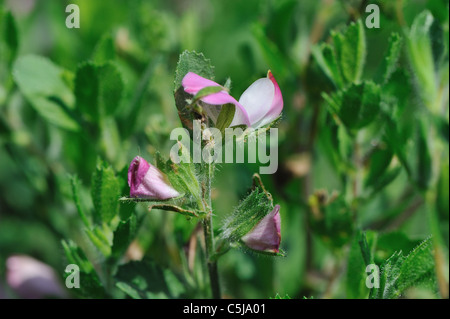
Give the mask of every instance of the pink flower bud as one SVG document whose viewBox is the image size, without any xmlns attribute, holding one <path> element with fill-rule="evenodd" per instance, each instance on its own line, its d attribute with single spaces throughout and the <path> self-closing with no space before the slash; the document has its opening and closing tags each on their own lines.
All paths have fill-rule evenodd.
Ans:
<svg viewBox="0 0 450 319">
<path fill-rule="evenodd" d="M 29 299 L 36 299 L 48 297 L 55 297 L 64 298 L 68 296 L 61 284 L 54 270 L 48 265 L 28 256 L 20 256 L 18 255 L 9 257 L 6 262 L 6 280 L 11 289 L 21 297 Z"/>
<path fill-rule="evenodd" d="M 167 180 L 163 173 L 140 156 L 134 158 L 129 167 L 128 174 L 128 184 L 130 188 L 130 197 L 164 200 L 180 196 L 181 194 L 174 189 Z"/>
<path fill-rule="evenodd" d="M 258 223 L 251 231 L 241 238 L 245 245 L 254 250 L 275 253 L 279 253 L 279 248 L 281 241 L 281 222 L 279 210 L 280 210 L 280 206 L 276 205 L 272 211 L 262 219 Z"/>
<path fill-rule="evenodd" d="M 203 102 L 213 105 L 222 105 L 230 103 L 236 105 L 236 111 L 232 122 L 230 126 L 242 125 L 242 124 L 256 128 L 268 124 L 276 119 L 280 115 L 283 108 L 283 100 L 281 90 L 270 70 L 267 77 L 259 79 L 248 88 L 244 92 L 241 96 L 238 103 L 225 89 L 219 92 L 211 94 L 201 98 Z M 182 81 L 182 85 L 187 93 L 194 95 L 204 88 L 214 86 L 221 86 L 215 82 L 204 78 L 194 73 L 188 72 Z"/>
</svg>

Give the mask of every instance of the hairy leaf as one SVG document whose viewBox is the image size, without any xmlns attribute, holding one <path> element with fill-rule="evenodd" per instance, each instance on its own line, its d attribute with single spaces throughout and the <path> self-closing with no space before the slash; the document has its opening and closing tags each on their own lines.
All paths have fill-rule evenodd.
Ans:
<svg viewBox="0 0 450 319">
<path fill-rule="evenodd" d="M 109 223 L 114 217 L 118 215 L 120 191 L 119 182 L 113 169 L 100 160 L 98 161 L 96 169 L 93 174 L 92 181 L 92 186 L 91 193 L 95 210 L 102 222 Z"/>
<path fill-rule="evenodd" d="M 380 288 L 374 288 L 373 298 L 389 299 L 398 298 L 409 288 L 422 286 L 437 291 L 434 260 L 432 251 L 433 247 L 431 239 L 427 239 L 414 249 L 405 257 L 401 251 L 395 253 L 386 261 L 382 267 L 380 279 Z"/>
<path fill-rule="evenodd" d="M 366 53 L 366 48 L 364 27 L 362 22 L 360 20 L 352 23 L 341 33 L 333 32 L 332 34 L 334 47 L 338 64 L 343 80 L 348 84 L 355 83 L 359 83 L 364 68 Z"/>
<path fill-rule="evenodd" d="M 68 130 L 74 131 L 79 130 L 79 125 L 73 116 L 74 96 L 62 78 L 64 71 L 49 60 L 43 57 L 33 55 L 30 55 L 19 58 L 13 65 L 13 77 L 22 92 L 28 101 L 42 117 L 51 123 Z"/>
</svg>

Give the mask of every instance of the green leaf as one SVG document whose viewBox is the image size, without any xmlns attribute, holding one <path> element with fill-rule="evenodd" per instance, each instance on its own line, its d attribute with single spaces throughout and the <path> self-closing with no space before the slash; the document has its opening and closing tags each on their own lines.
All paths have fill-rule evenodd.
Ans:
<svg viewBox="0 0 450 319">
<path fill-rule="evenodd" d="M 408 288 L 415 286 L 422 286 L 437 290 L 435 274 L 435 265 L 433 255 L 433 248 L 432 239 L 426 240 L 418 246 L 406 257 L 401 266 L 401 273 L 397 285 L 398 293 L 399 295 Z"/>
<path fill-rule="evenodd" d="M 18 32 L 16 22 L 13 16 L 10 11 L 4 12 L 0 12 L 0 53 L 6 54 L 5 60 L 8 63 L 9 67 L 14 60 L 17 54 L 19 43 L 18 37 Z M 6 46 L 6 50 L 2 52 L 2 41 Z"/>
<path fill-rule="evenodd" d="M 429 134 L 429 124 L 427 119 L 421 119 L 416 127 L 415 137 L 415 141 L 413 150 L 416 154 L 413 161 L 414 165 L 413 178 L 417 184 L 422 190 L 426 190 L 430 185 L 432 179 L 433 169 L 433 161 L 431 156 L 430 143 L 428 142 Z"/>
<path fill-rule="evenodd" d="M 116 286 L 123 291 L 133 299 L 153 299 L 180 298 L 185 292 L 185 288 L 176 276 L 169 270 L 164 270 L 152 261 L 146 260 L 139 262 L 131 262 L 119 268 L 116 278 L 117 279 Z"/>
<path fill-rule="evenodd" d="M 352 22 L 342 33 L 333 32 L 332 35 L 335 53 L 340 72 L 344 81 L 346 84 L 357 83 L 360 81 L 365 62 L 366 52 L 366 48 L 364 27 L 362 22 L 359 20 L 356 22 Z"/>
<path fill-rule="evenodd" d="M 137 234 L 138 224 L 137 219 L 133 214 L 129 219 L 125 221 L 121 221 L 114 232 L 112 250 L 112 256 L 118 259 L 122 257 L 122 256 L 136 236 Z"/>
<path fill-rule="evenodd" d="M 98 76 L 96 66 L 92 63 L 84 63 L 79 65 L 77 69 L 75 81 L 75 90 L 76 102 L 77 106 L 85 116 L 89 120 L 94 121 L 98 121 L 100 114 L 98 106 L 99 84 Z"/>
<path fill-rule="evenodd" d="M 377 180 L 387 169 L 392 160 L 393 156 L 392 151 L 387 147 L 382 148 L 376 148 L 372 154 L 371 153 L 369 168 L 370 169 L 368 173 L 364 183 L 366 187 L 374 184 Z"/>
<path fill-rule="evenodd" d="M 233 120 L 235 114 L 236 108 L 234 104 L 227 104 L 222 106 L 219 116 L 217 120 L 216 127 L 217 128 L 224 134 L 226 128 L 228 128 Z"/>
<path fill-rule="evenodd" d="M 111 117 L 108 117 L 103 119 L 100 123 L 101 135 L 100 146 L 108 161 L 117 163 L 123 160 L 123 154 L 121 145 L 121 141 L 119 133 L 115 119 Z"/>
<path fill-rule="evenodd" d="M 122 197 L 119 201 L 120 202 L 119 213 L 120 220 L 123 222 L 128 221 L 131 216 L 135 214 L 136 203 L 135 202 L 131 202 L 121 201 Z M 124 194 L 129 193 L 130 189 L 128 183 L 128 166 L 124 166 L 122 170 L 117 173 L 118 178 L 120 187 L 120 194 Z"/>
<path fill-rule="evenodd" d="M 380 106 L 380 87 L 372 82 L 363 82 L 362 84 L 352 85 L 343 95 L 341 108 L 339 114 L 340 117 L 347 126 L 351 128 L 361 128 L 371 123 L 375 119 L 379 112 Z"/>
<path fill-rule="evenodd" d="M 398 61 L 401 55 L 402 49 L 402 43 L 403 45 L 402 37 L 397 33 L 392 33 L 389 38 L 389 43 L 387 53 L 384 58 L 383 63 L 381 67 L 382 73 L 382 83 L 387 83 L 391 77 L 391 76 L 396 70 L 398 66 Z"/>
<path fill-rule="evenodd" d="M 275 297 L 272 298 L 272 297 L 269 299 L 291 299 L 289 295 L 287 294 L 286 293 L 284 297 L 282 297 L 278 292 L 275 296 Z"/>
<path fill-rule="evenodd" d="M 254 37 L 257 41 L 260 47 L 262 53 L 266 62 L 274 72 L 276 74 L 281 78 L 285 78 L 288 68 L 285 62 L 285 58 L 278 48 L 276 44 L 271 41 L 266 35 L 264 31 L 263 25 L 259 23 L 255 23 L 252 27 L 252 33 Z"/>
<path fill-rule="evenodd" d="M 75 245 L 72 241 L 64 241 L 64 239 L 61 243 L 67 259 L 68 264 L 73 264 L 77 265 L 80 269 L 80 289 L 73 289 L 75 294 L 85 298 L 105 298 L 106 296 L 105 291 L 99 278 L 92 264 L 87 258 L 81 249 Z M 64 273 L 66 277 L 70 273 Z"/>
<path fill-rule="evenodd" d="M 119 181 L 115 174 L 114 169 L 99 159 L 96 169 L 93 174 L 92 181 L 92 188 L 91 193 L 94 206 L 95 209 L 102 222 L 109 223 L 114 217 L 118 215 L 120 191 Z"/>
<path fill-rule="evenodd" d="M 440 110 L 439 103 L 436 103 L 437 89 L 431 41 L 429 36 L 429 32 L 434 20 L 430 12 L 424 11 L 416 17 L 409 31 L 409 35 L 407 38 L 407 47 L 412 68 L 419 85 L 420 94 L 425 104 L 433 114 L 439 114 Z"/>
<path fill-rule="evenodd" d="M 449 164 L 448 160 L 441 165 L 441 173 L 438 181 L 437 188 L 436 208 L 437 208 L 438 217 L 441 230 L 440 232 L 444 238 L 444 242 L 448 250 L 449 244 Z"/>
<path fill-rule="evenodd" d="M 410 176 L 412 175 L 412 170 L 407 157 L 407 139 L 404 135 L 400 130 L 400 128 L 395 120 L 390 116 L 392 115 L 383 114 L 383 121 L 385 121 L 386 125 L 385 127 L 386 129 L 384 136 L 384 138 L 389 147 L 393 150 L 395 154 L 398 158 L 402 165 Z"/>
<path fill-rule="evenodd" d="M 382 89 L 382 104 L 387 105 L 386 110 L 393 119 L 401 120 L 401 119 L 405 118 L 405 112 L 410 112 L 411 103 L 411 99 L 414 94 L 412 91 L 411 86 L 412 81 L 410 73 L 406 69 L 402 68 L 397 68 L 390 76 L 389 81 L 383 84 Z"/>
<path fill-rule="evenodd" d="M 351 163 L 352 158 L 354 150 L 354 141 L 353 136 L 350 135 L 348 131 L 343 125 L 339 125 L 337 132 L 337 136 L 339 151 L 340 156 L 344 163 Z"/>
<path fill-rule="evenodd" d="M 397 251 L 411 251 L 421 243 L 421 240 L 412 239 L 407 236 L 404 232 L 396 231 L 391 231 L 393 232 L 381 233 L 379 234 L 377 242 L 376 253 L 374 257 L 377 264 L 382 264 L 388 257 L 392 255 Z"/>
<path fill-rule="evenodd" d="M 207 213 L 199 211 L 197 206 L 195 210 L 188 207 L 192 203 L 185 197 L 181 197 L 165 200 L 159 200 L 140 198 L 121 197 L 120 201 L 124 203 L 128 202 L 133 203 L 141 203 L 139 202 L 146 203 L 149 207 L 149 209 L 159 209 L 169 211 L 176 212 L 189 217 L 199 217 L 199 213 Z"/>
<path fill-rule="evenodd" d="M 208 96 L 212 94 L 220 92 L 224 90 L 224 88 L 220 86 L 210 86 L 202 89 L 193 97 L 193 101 L 197 101 L 204 97 Z"/>
<path fill-rule="evenodd" d="M 435 121 L 438 131 L 439 132 L 442 139 L 448 144 L 450 140 L 449 137 L 450 130 L 448 121 L 440 117 L 435 117 Z"/>
<path fill-rule="evenodd" d="M 64 82 L 62 78 L 64 71 L 46 58 L 33 55 L 29 55 L 17 59 L 13 66 L 13 76 L 15 81 L 27 100 L 42 117 L 51 123 L 65 129 L 75 131 L 79 130 L 79 125 L 73 116 L 74 97 L 71 91 Z M 56 100 L 62 101 L 60 104 Z"/>
<path fill-rule="evenodd" d="M 120 120 L 119 125 L 120 130 L 123 136 L 128 136 L 132 133 L 136 126 L 137 119 L 139 118 L 142 101 L 148 89 L 151 80 L 154 74 L 156 66 L 157 66 L 161 63 L 162 59 L 160 54 L 150 61 L 143 72 L 130 101 L 126 108 L 123 108 L 126 116 L 122 116 L 117 120 Z"/>
<path fill-rule="evenodd" d="M 442 65 L 447 59 L 448 64 L 448 58 L 446 59 L 446 51 L 445 36 L 443 28 L 443 24 L 438 19 L 434 19 L 429 31 L 429 35 L 430 37 L 433 56 L 433 59 L 435 63 L 435 70 L 441 67 L 445 67 Z"/>
<path fill-rule="evenodd" d="M 449 217 L 449 203 L 448 199 L 449 189 L 449 164 L 448 160 L 442 164 L 440 172 L 441 172 L 438 183 L 437 192 L 437 205 L 439 213 L 442 217 L 448 221 Z"/>
<path fill-rule="evenodd" d="M 90 228 L 91 224 L 91 222 L 85 212 L 81 204 L 80 197 L 80 182 L 77 176 L 71 176 L 71 179 L 70 177 L 72 191 L 74 202 L 77 209 L 77 211 L 86 228 Z"/>
<path fill-rule="evenodd" d="M 377 193 L 382 190 L 399 176 L 402 171 L 402 167 L 399 165 L 397 165 L 385 171 L 383 175 L 379 176 L 379 177 L 371 186 L 371 192 L 369 196 L 370 197 L 374 196 Z"/>
<path fill-rule="evenodd" d="M 205 78 L 212 80 L 214 79 L 214 68 L 211 64 L 210 60 L 205 58 L 204 53 L 198 53 L 194 51 L 185 51 L 180 55 L 178 63 L 175 76 L 174 87 L 174 93 L 181 87 L 182 80 L 188 72 L 192 72 Z"/>
<path fill-rule="evenodd" d="M 99 250 L 104 257 L 109 257 L 111 254 L 112 250 L 111 248 L 112 244 L 99 228 L 94 228 L 93 230 L 89 229 L 85 229 L 85 231 L 92 244 Z"/>
<path fill-rule="evenodd" d="M 100 82 L 100 99 L 103 111 L 103 116 L 110 116 L 114 115 L 121 102 L 124 86 L 122 76 L 120 72 L 114 63 L 110 62 L 98 67 L 99 76 Z"/>
<path fill-rule="evenodd" d="M 347 279 L 346 281 L 347 285 L 346 289 L 347 293 L 347 298 L 354 299 L 363 299 L 367 298 L 369 294 L 369 290 L 366 285 L 366 280 L 367 276 L 366 269 L 368 265 L 373 263 L 373 256 L 375 248 L 376 238 L 376 233 L 372 232 L 364 232 L 358 231 L 355 235 L 352 242 L 348 259 L 347 272 Z"/>
<path fill-rule="evenodd" d="M 170 204 L 165 204 L 160 203 L 156 204 L 150 204 L 149 209 L 158 209 L 163 210 L 176 212 L 189 217 L 199 217 L 196 211 L 191 210 L 183 208 L 182 207 Z"/>
<path fill-rule="evenodd" d="M 332 112 L 337 114 L 345 126 L 351 130 L 360 129 L 368 125 L 374 121 L 380 112 L 381 92 L 381 88 L 376 84 L 372 82 L 364 82 L 360 84 L 353 84 L 347 88 L 329 96 L 325 94 L 324 97 L 327 101 L 330 107 Z"/>
<path fill-rule="evenodd" d="M 328 198 L 328 194 L 323 191 L 317 191 L 312 195 L 311 195 L 308 201 L 311 216 L 310 221 L 312 228 L 321 239 L 326 244 L 333 248 L 340 248 L 350 240 L 353 232 L 354 226 L 351 209 L 345 201 L 343 195 L 334 193 Z"/>
<path fill-rule="evenodd" d="M 395 252 L 390 258 L 386 260 L 382 267 L 379 280 L 380 288 L 374 288 L 371 292 L 371 299 L 390 299 L 394 296 L 395 292 L 395 284 L 399 278 L 400 274 L 401 263 L 403 262 L 404 258 L 401 252 Z"/>
<path fill-rule="evenodd" d="M 424 287 L 436 292 L 437 288 L 436 276 L 435 276 L 432 240 L 429 238 L 412 250 L 408 256 L 404 257 L 401 251 L 393 254 L 384 264 L 381 271 L 380 282 L 380 288 L 374 290 L 373 298 L 381 299 L 391 299 L 400 297 L 409 287 Z"/>
<path fill-rule="evenodd" d="M 106 63 L 106 62 L 114 60 L 116 56 L 115 47 L 114 41 L 111 35 L 112 34 L 106 34 L 101 38 L 96 47 L 92 56 L 92 61 L 97 64 L 100 65 Z"/>
<path fill-rule="evenodd" d="M 334 49 L 331 45 L 323 43 L 319 45 L 315 45 L 312 49 L 312 53 L 316 61 L 322 70 L 327 76 L 334 84 L 338 88 L 342 87 L 343 83 L 342 82 L 342 77 L 337 63 L 335 54 Z"/>
<path fill-rule="evenodd" d="M 94 271 L 94 269 L 92 265 L 88 260 L 84 253 L 82 252 L 80 248 L 76 246 L 76 244 L 69 240 L 69 241 L 62 240 L 61 243 L 66 256 L 67 260 L 70 264 L 75 264 L 79 266 L 80 270 L 81 271 L 87 273 Z"/>
<path fill-rule="evenodd" d="M 88 62 L 80 65 L 77 69 L 75 81 L 75 91 L 77 106 L 89 121 L 97 122 L 102 118 L 108 117 L 114 115 L 120 104 L 124 88 L 124 85 L 121 74 L 113 62 L 109 62 L 102 65 L 98 65 Z"/>
</svg>

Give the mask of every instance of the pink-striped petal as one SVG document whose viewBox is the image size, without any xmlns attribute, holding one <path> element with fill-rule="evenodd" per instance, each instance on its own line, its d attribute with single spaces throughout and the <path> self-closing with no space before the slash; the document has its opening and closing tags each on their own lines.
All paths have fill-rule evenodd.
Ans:
<svg viewBox="0 0 450 319">
<path fill-rule="evenodd" d="M 222 91 L 215 93 L 211 94 L 201 98 L 201 102 L 202 101 L 207 104 L 214 105 L 234 104 L 236 107 L 235 117 L 236 121 L 232 120 L 237 124 L 233 124 L 230 126 L 243 124 L 249 126 L 250 126 L 250 121 L 247 112 L 243 106 L 224 89 Z M 195 95 L 204 88 L 214 86 L 222 87 L 212 80 L 206 79 L 192 72 L 188 72 L 185 76 L 182 81 L 182 85 L 185 91 L 190 94 Z"/>
<path fill-rule="evenodd" d="M 246 89 L 239 99 L 239 103 L 243 105 L 248 114 L 251 125 L 254 127 L 256 123 L 262 120 L 269 111 L 273 101 L 275 92 L 274 86 L 271 80 L 267 78 L 262 78 L 257 80 Z"/>
<path fill-rule="evenodd" d="M 280 115 L 283 108 L 283 100 L 281 91 L 271 71 L 269 71 L 267 77 L 256 80 L 250 87 L 246 89 L 239 99 L 239 103 L 243 106 L 247 113 L 252 127 L 257 128 L 265 125 L 275 120 Z M 230 126 L 238 125 L 239 119 L 236 115 Z"/>
<path fill-rule="evenodd" d="M 279 252 L 279 248 L 281 241 L 281 220 L 279 211 L 281 206 L 276 205 L 273 210 L 260 221 L 249 233 L 242 237 L 242 241 L 250 248 L 255 250 L 275 253 Z"/>
<path fill-rule="evenodd" d="M 206 87 L 216 86 L 220 87 L 221 86 L 217 83 L 211 80 L 202 77 L 192 72 L 188 72 L 184 77 L 182 80 L 182 85 L 185 91 L 186 92 L 193 95 L 197 94 L 200 90 Z"/>
<path fill-rule="evenodd" d="M 128 174 L 128 183 L 130 187 L 130 197 L 163 200 L 180 196 L 181 194 L 174 189 L 169 183 L 163 173 L 144 159 L 139 156 L 134 158 L 129 167 Z"/>
<path fill-rule="evenodd" d="M 281 91 L 278 84 L 275 79 L 271 71 L 269 71 L 268 74 L 268 78 L 272 83 L 274 87 L 274 94 L 271 105 L 268 112 L 266 113 L 260 122 L 254 125 L 259 127 L 270 123 L 279 117 L 283 109 L 283 99 Z"/>
</svg>

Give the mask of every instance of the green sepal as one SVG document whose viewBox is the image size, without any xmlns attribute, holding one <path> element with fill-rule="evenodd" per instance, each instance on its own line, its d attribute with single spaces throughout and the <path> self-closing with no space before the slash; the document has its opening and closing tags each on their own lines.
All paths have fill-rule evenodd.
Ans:
<svg viewBox="0 0 450 319">
<path fill-rule="evenodd" d="M 257 224 L 260 221 L 273 210 L 272 196 L 264 189 L 260 185 L 256 184 L 250 194 L 236 207 L 231 215 L 225 221 L 221 229 L 220 237 L 227 240 L 231 243 L 240 243 L 242 237 L 251 231 Z"/>
</svg>

